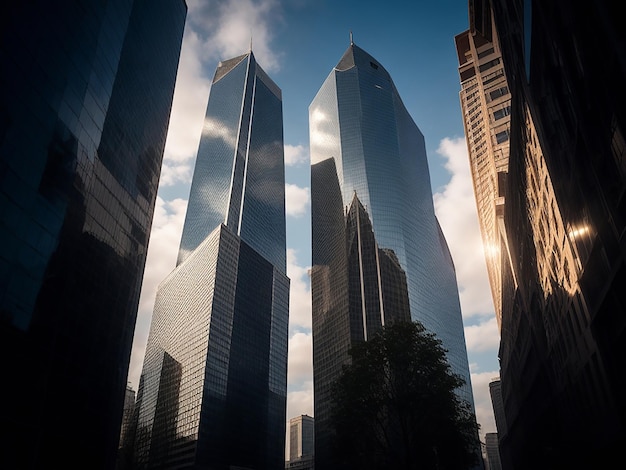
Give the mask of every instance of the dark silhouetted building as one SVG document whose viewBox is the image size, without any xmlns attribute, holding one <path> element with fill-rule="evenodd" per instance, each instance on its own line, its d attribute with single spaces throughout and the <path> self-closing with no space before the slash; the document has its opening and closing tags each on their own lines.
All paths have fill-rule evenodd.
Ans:
<svg viewBox="0 0 626 470">
<path fill-rule="evenodd" d="M 509 257 L 502 259 L 500 372 L 502 397 L 507 428 L 506 436 L 499 436 L 503 469 L 549 468 L 598 468 L 619 460 L 626 444 L 626 399 L 623 392 L 626 363 L 626 241 L 626 89 L 626 33 L 618 3 L 607 1 L 576 3 L 559 0 L 493 0 L 493 22 L 498 35 L 502 59 L 511 96 L 509 158 L 504 190 L 506 202 L 503 214 Z M 470 1 L 470 23 L 479 24 L 492 13 L 488 2 Z M 481 27 L 470 33 L 483 34 Z"/>
<path fill-rule="evenodd" d="M 285 192 L 282 107 L 281 91 L 256 62 L 253 52 L 219 63 L 212 83 L 181 241 L 177 268 L 159 285 L 138 392 L 134 463 L 138 468 L 283 469 L 285 460 L 289 280 L 286 276 Z"/>
<path fill-rule="evenodd" d="M 502 470 L 499 452 L 498 439 L 498 433 L 485 433 L 485 442 L 487 461 L 487 470 Z"/>
<path fill-rule="evenodd" d="M 316 468 L 323 470 L 334 468 L 332 458 L 333 430 L 329 420 L 332 401 L 331 388 L 348 359 L 348 351 L 355 342 L 367 340 L 384 326 L 395 321 L 419 320 L 443 342 L 452 371 L 465 379 L 465 386 L 457 392 L 474 408 L 455 270 L 445 239 L 435 216 L 424 138 L 403 104 L 389 74 L 377 60 L 352 43 L 325 81 L 309 107 L 311 163 L 312 235 L 312 266 L 311 270 Z"/>
<path fill-rule="evenodd" d="M 489 384 L 489 389 L 496 426 L 498 437 L 505 437 L 507 433 L 507 426 L 501 387 L 501 382 L 499 378 L 495 378 Z"/>
<path fill-rule="evenodd" d="M 127 376 L 144 267 L 176 77 L 187 8 L 184 0 L 42 1 L 4 2 L 0 8 L 0 53 L 3 71 L 0 78 L 0 297 L 0 349 L 6 361 L 4 373 L 11 386 L 4 389 L 5 406 L 0 418 L 1 436 L 0 468 L 113 468 L 119 441 Z"/>
<path fill-rule="evenodd" d="M 125 395 L 121 429 L 120 434 L 120 440 L 119 447 L 122 447 L 133 418 L 136 398 L 136 393 L 129 384 L 126 389 Z"/>
</svg>

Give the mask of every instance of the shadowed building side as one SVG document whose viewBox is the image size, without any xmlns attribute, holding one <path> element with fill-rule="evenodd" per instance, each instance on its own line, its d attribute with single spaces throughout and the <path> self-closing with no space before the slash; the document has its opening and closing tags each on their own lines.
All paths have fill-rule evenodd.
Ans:
<svg viewBox="0 0 626 470">
<path fill-rule="evenodd" d="M 95 469 L 113 469 L 119 442 L 127 376 L 148 243 L 169 120 L 187 8 L 184 0 L 36 1 L 3 3 L 0 9 L 0 55 L 4 72 L 0 80 L 0 336 L 2 355 L 9 358 L 6 374 L 21 385 L 5 391 L 9 405 L 0 418 L 3 447 L 0 462 L 2 468 L 62 468 L 88 465 Z"/>
</svg>

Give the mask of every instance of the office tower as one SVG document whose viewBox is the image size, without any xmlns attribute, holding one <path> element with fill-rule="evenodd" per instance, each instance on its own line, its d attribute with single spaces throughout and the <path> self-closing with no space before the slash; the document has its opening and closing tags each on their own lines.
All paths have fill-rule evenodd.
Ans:
<svg viewBox="0 0 626 470">
<path fill-rule="evenodd" d="M 313 469 L 314 459 L 314 418 L 307 415 L 301 415 L 290 420 L 289 425 L 290 430 L 289 447 L 289 461 L 285 468 L 305 470 L 304 469 Z"/>
<path fill-rule="evenodd" d="M 314 418 L 307 415 L 303 415 L 290 419 L 290 462 L 300 458 L 313 455 L 314 451 Z"/>
<path fill-rule="evenodd" d="M 626 442 L 626 424 L 623 379 L 626 368 L 626 290 L 625 248 L 626 218 L 625 193 L 626 185 L 626 91 L 623 85 L 626 78 L 626 37 L 617 3 L 600 1 L 582 5 L 564 1 L 507 0 L 491 2 L 511 97 L 509 170 L 506 178 L 504 220 L 511 262 L 502 264 L 502 309 L 500 359 L 501 386 L 508 436 L 500 436 L 500 453 L 503 468 L 600 468 L 620 458 Z M 470 12 L 485 9 L 483 2 L 470 2 Z"/>
<path fill-rule="evenodd" d="M 470 29 L 456 36 L 455 41 L 459 64 L 459 72 L 461 83 L 460 101 L 478 216 L 485 253 L 486 264 L 498 326 L 501 326 L 502 298 L 502 283 L 501 267 L 503 262 L 508 262 L 508 252 L 504 222 L 504 187 L 508 170 L 510 119 L 510 95 L 503 66 L 497 33 L 494 29 L 489 7 L 482 8 L 480 2 L 473 2 L 473 7 L 470 11 Z"/>
<path fill-rule="evenodd" d="M 5 387 L 0 459 L 1 468 L 111 468 L 115 465 L 135 322 L 187 9 L 184 0 L 48 1 L 35 0 L 26 2 L 4 2 L 0 10 L 0 47 L 3 72 L 0 79 L 0 290 L 0 346 L 10 387 Z"/>
<path fill-rule="evenodd" d="M 136 392 L 130 385 L 127 385 L 124 402 L 121 430 L 120 431 L 119 448 L 117 454 L 116 470 L 123 470 L 131 468 L 131 464 L 132 452 L 134 444 L 135 430 L 135 414 Z"/>
<path fill-rule="evenodd" d="M 486 452 L 488 465 L 488 470 L 501 470 L 502 468 L 500 460 L 499 450 L 498 443 L 498 433 L 485 433 L 486 448 Z"/>
<path fill-rule="evenodd" d="M 124 440 L 127 433 L 131 424 L 134 412 L 135 403 L 136 397 L 136 393 L 129 384 L 126 389 L 124 400 L 123 412 L 121 429 L 120 434 L 120 440 L 119 447 L 123 447 Z"/>
<path fill-rule="evenodd" d="M 399 320 L 419 320 L 442 340 L 453 372 L 462 376 L 467 383 L 458 393 L 473 406 L 469 369 L 454 266 L 444 237 L 435 216 L 424 139 L 402 102 L 389 74 L 378 61 L 352 42 L 336 67 L 332 70 L 309 107 L 311 164 L 312 262 L 311 270 L 316 468 L 323 470 L 331 466 L 332 431 L 329 421 L 332 386 L 348 359 L 348 350 L 354 342 L 366 340 L 384 325 Z"/>
<path fill-rule="evenodd" d="M 501 388 L 501 382 L 499 378 L 494 378 L 489 384 L 489 388 L 492 405 L 493 408 L 496 426 L 498 436 L 504 438 L 507 434 L 507 429 L 506 416 L 505 414 Z"/>
<path fill-rule="evenodd" d="M 135 462 L 138 468 L 212 468 L 284 469 L 284 455 L 286 411 L 289 282 L 286 273 L 285 190 L 281 91 L 256 62 L 253 52 L 219 63 L 213 79 L 191 187 L 187 212 L 182 235 L 177 266 L 158 288 L 138 393 Z"/>
</svg>

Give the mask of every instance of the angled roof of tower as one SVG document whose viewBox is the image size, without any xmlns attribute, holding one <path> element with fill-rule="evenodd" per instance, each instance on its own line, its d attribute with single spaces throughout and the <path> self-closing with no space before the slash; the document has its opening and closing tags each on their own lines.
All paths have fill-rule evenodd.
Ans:
<svg viewBox="0 0 626 470">
<path fill-rule="evenodd" d="M 272 91 L 279 99 L 282 99 L 282 92 L 280 88 L 258 64 L 252 51 L 251 50 L 247 53 L 227 60 L 220 61 L 217 68 L 214 76 L 213 83 L 216 83 L 220 80 L 238 65 L 249 57 L 254 71 L 257 75 Z"/>
<path fill-rule="evenodd" d="M 383 72 L 391 81 L 389 73 L 386 70 L 375 58 L 352 42 L 336 66 L 334 70 L 344 71 L 357 66 L 369 64 L 372 68 Z"/>
<path fill-rule="evenodd" d="M 213 83 L 215 83 L 234 68 L 243 60 L 249 56 L 254 57 L 251 51 L 247 53 L 227 60 L 221 61 L 219 63 L 214 76 Z"/>
</svg>

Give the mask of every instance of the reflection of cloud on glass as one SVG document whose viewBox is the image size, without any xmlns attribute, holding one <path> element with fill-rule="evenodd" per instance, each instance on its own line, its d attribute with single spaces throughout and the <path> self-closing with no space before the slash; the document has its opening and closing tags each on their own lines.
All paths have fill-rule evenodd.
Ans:
<svg viewBox="0 0 626 470">
<path fill-rule="evenodd" d="M 226 125 L 217 119 L 206 117 L 204 121 L 202 132 L 202 137 L 214 138 L 223 140 L 226 143 L 233 145 L 236 136 L 232 132 L 230 128 Z"/>
<path fill-rule="evenodd" d="M 332 130 L 333 124 L 333 120 L 325 113 L 318 108 L 312 108 L 310 111 L 309 126 L 310 124 L 310 146 L 316 150 L 311 153 L 311 163 L 313 164 L 331 157 L 338 155 L 338 147 L 336 141 L 335 134 Z"/>
<path fill-rule="evenodd" d="M 314 109 L 311 114 L 311 124 L 314 125 L 321 123 L 319 122 L 327 121 L 328 119 L 325 114 L 324 112 L 319 109 Z"/>
</svg>

